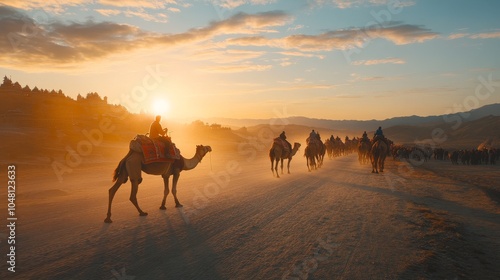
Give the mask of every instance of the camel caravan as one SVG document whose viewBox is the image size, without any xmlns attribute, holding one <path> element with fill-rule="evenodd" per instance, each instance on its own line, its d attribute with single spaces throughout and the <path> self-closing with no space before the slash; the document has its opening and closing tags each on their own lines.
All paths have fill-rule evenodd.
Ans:
<svg viewBox="0 0 500 280">
<path fill-rule="evenodd" d="M 129 153 L 120 161 L 114 172 L 113 179 L 114 184 L 109 190 L 109 200 L 107 216 L 104 222 L 111 223 L 111 207 L 114 196 L 121 185 L 125 183 L 130 179 L 131 189 L 130 200 L 138 211 L 140 216 L 145 216 L 149 213 L 142 211 L 138 204 L 137 195 L 139 185 L 142 181 L 142 172 L 153 175 L 162 175 L 164 183 L 164 196 L 161 203 L 160 209 L 165 210 L 166 199 L 169 192 L 169 177 L 173 176 L 172 192 L 176 207 L 183 207 L 177 197 L 177 183 L 179 179 L 181 171 L 194 169 L 201 161 L 207 153 L 212 151 L 210 146 L 197 145 L 193 158 L 185 159 L 167 134 L 168 129 L 163 129 L 160 124 L 161 117 L 156 115 L 156 119 L 151 125 L 149 135 L 138 135 L 130 143 Z"/>
<path fill-rule="evenodd" d="M 361 138 L 356 138 L 350 139 L 346 136 L 344 142 L 337 136 L 336 138 L 332 135 L 323 142 L 319 133 L 313 129 L 306 140 L 306 147 L 304 151 L 304 157 L 306 157 L 306 164 L 309 172 L 322 167 L 325 155 L 330 159 L 341 156 L 348 155 L 354 152 L 358 151 L 358 159 L 361 165 L 372 163 L 372 173 L 376 173 L 383 172 L 385 159 L 390 153 L 393 142 L 384 137 L 381 127 L 379 127 L 371 141 L 367 136 L 366 130 Z M 297 152 L 302 144 L 295 142 L 293 147 L 286 139 L 284 130 L 279 137 L 275 138 L 269 151 L 269 155 L 271 162 L 271 172 L 279 178 L 278 164 L 281 162 L 281 174 L 283 174 L 283 161 L 288 159 L 287 166 L 288 174 L 290 174 L 290 163 L 293 157 Z"/>
<path fill-rule="evenodd" d="M 138 204 L 137 195 L 139 185 L 142 181 L 142 173 L 162 176 L 164 183 L 164 195 L 160 206 L 160 210 L 165 210 L 166 198 L 170 192 L 169 181 L 171 175 L 173 177 L 171 191 L 173 195 L 176 207 L 183 207 L 177 197 L 177 185 L 181 171 L 192 170 L 200 163 L 207 153 L 212 151 L 211 146 L 197 145 L 193 158 L 184 158 L 171 139 L 167 135 L 168 129 L 163 129 L 160 123 L 161 117 L 157 115 L 155 121 L 151 124 L 149 132 L 145 135 L 138 135 L 129 143 L 129 151 L 114 170 L 113 184 L 109 191 L 108 211 L 104 222 L 111 223 L 111 209 L 113 199 L 118 189 L 130 179 L 131 187 L 130 200 L 142 217 L 149 214 L 143 211 Z M 304 152 L 306 160 L 308 171 L 318 169 L 323 165 L 324 157 L 327 153 L 330 159 L 337 156 L 346 155 L 353 152 L 358 148 L 360 163 L 365 164 L 368 158 L 372 161 L 372 173 L 383 172 L 385 159 L 390 149 L 391 142 L 385 138 L 379 128 L 373 140 L 368 140 L 365 133 L 361 139 L 346 137 L 344 143 L 339 137 L 335 138 L 332 136 L 323 143 L 319 134 L 313 130 L 306 140 L 307 145 Z M 302 145 L 296 141 L 293 146 L 286 139 L 284 130 L 280 136 L 274 139 L 269 154 L 273 176 L 280 177 L 280 173 L 277 165 L 281 163 L 281 174 L 284 174 L 283 162 L 287 159 L 287 171 L 290 175 L 290 163 Z"/>
</svg>

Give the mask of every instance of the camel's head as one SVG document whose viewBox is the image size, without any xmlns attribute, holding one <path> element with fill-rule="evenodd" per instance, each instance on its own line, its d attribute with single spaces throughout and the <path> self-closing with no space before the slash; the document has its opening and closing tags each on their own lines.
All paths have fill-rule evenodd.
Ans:
<svg viewBox="0 0 500 280">
<path fill-rule="evenodd" d="M 204 157 L 207 153 L 212 151 L 211 147 L 209 146 L 197 145 L 196 149 L 196 153 L 200 155 L 202 157 Z"/>
<path fill-rule="evenodd" d="M 297 150 L 300 148 L 301 144 L 297 142 L 294 143 L 294 148 L 297 147 Z"/>
</svg>

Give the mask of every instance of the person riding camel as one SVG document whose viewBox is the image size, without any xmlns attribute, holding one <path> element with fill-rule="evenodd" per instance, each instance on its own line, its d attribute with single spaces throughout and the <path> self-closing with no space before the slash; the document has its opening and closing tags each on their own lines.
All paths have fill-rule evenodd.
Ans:
<svg viewBox="0 0 500 280">
<path fill-rule="evenodd" d="M 150 126 L 149 133 L 149 137 L 152 139 L 157 139 L 161 137 L 165 137 L 166 133 L 167 135 L 168 130 L 167 128 L 163 129 L 160 123 L 161 119 L 161 117 L 162 116 L 158 115 L 155 117 L 155 121 L 152 122 Z"/>
<path fill-rule="evenodd" d="M 332 134 L 329 139 L 332 144 L 335 140 L 334 136 L 332 135 L 334 134 Z"/>
<path fill-rule="evenodd" d="M 362 142 L 364 142 L 369 143 L 370 141 L 367 135 L 366 131 L 365 130 L 362 136 L 361 141 Z"/>
<path fill-rule="evenodd" d="M 155 117 L 155 121 L 151 122 L 149 133 L 149 137 L 154 140 L 157 140 L 164 143 L 165 145 L 165 152 L 168 157 L 169 154 L 168 150 L 169 152 L 172 143 L 171 138 L 167 136 L 168 129 L 166 128 L 163 129 L 160 123 L 161 119 L 161 118 L 160 114 Z"/>
<path fill-rule="evenodd" d="M 390 146 L 389 141 L 385 137 L 384 135 L 381 127 L 380 127 L 375 131 L 374 136 L 372 142 L 374 143 L 379 140 L 381 140 L 387 144 L 389 146 Z"/>
<path fill-rule="evenodd" d="M 311 139 L 316 139 L 317 137 L 317 135 L 314 129 L 313 129 L 310 134 L 309 137 Z"/>
<path fill-rule="evenodd" d="M 286 143 L 286 145 L 285 149 L 288 148 L 288 152 L 291 152 L 292 150 L 291 142 L 290 144 L 286 139 L 287 138 L 285 134 L 285 131 L 283 131 L 279 136 L 279 138 L 283 140 L 282 142 Z"/>
<path fill-rule="evenodd" d="M 381 127 L 379 126 L 377 130 L 376 130 L 374 134 L 374 138 L 377 136 L 379 136 L 383 138 L 384 137 L 383 132 Z"/>
</svg>

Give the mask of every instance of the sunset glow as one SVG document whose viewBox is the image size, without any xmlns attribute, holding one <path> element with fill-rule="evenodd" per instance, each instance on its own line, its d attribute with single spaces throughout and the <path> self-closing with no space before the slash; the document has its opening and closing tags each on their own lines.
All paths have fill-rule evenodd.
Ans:
<svg viewBox="0 0 500 280">
<path fill-rule="evenodd" d="M 0 1 L 0 36 L 10 39 L 1 41 L 0 72 L 25 86 L 61 90 L 74 99 L 80 93 L 97 92 L 115 104 L 122 104 L 133 112 L 149 111 L 152 97 L 159 90 L 175 88 L 170 98 L 171 119 L 187 120 L 214 117 L 256 118 L 276 117 L 276 110 L 286 110 L 288 115 L 332 119 L 382 119 L 397 116 L 420 115 L 437 115 L 470 109 L 463 103 L 484 80 L 498 84 L 500 73 L 500 20 L 498 13 L 500 1 L 424 1 L 406 0 L 280 1 L 276 0 L 260 1 L 139 1 L 91 1 Z M 500 102 L 499 94 L 491 94 L 474 107 Z M 158 103 L 152 111 L 165 110 Z"/>
<path fill-rule="evenodd" d="M 151 105 L 151 109 L 153 114 L 155 115 L 159 115 L 164 116 L 168 114 L 170 110 L 170 106 L 169 102 L 165 99 L 160 97 L 161 98 L 158 98 L 154 99 Z"/>
</svg>

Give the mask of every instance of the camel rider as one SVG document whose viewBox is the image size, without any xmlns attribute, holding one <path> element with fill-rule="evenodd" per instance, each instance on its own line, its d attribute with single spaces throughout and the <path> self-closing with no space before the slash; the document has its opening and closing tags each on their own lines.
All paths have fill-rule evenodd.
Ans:
<svg viewBox="0 0 500 280">
<path fill-rule="evenodd" d="M 283 131 L 279 136 L 279 138 L 283 140 L 282 142 L 286 143 L 285 150 L 286 148 L 290 149 L 287 151 L 291 152 L 292 150 L 291 144 L 286 140 L 286 138 L 285 131 Z"/>
<path fill-rule="evenodd" d="M 317 135 L 315 131 L 313 130 L 315 129 L 313 129 L 310 134 L 309 138 L 312 139 L 316 139 L 317 137 Z"/>
<path fill-rule="evenodd" d="M 383 134 L 382 128 L 380 127 L 375 131 L 373 141 L 374 142 L 380 139 L 380 140 L 384 141 L 388 146 L 389 144 L 387 140 L 386 142 L 386 139 L 384 135 Z"/>
<path fill-rule="evenodd" d="M 167 133 L 168 129 L 167 128 L 163 129 L 160 123 L 161 119 L 161 115 L 157 115 L 155 119 L 151 124 L 149 132 L 149 137 L 152 139 L 156 139 L 161 137 L 165 137 Z"/>
<path fill-rule="evenodd" d="M 335 140 L 334 136 L 332 135 L 331 134 L 330 138 L 329 138 L 331 143 L 333 143 Z"/>
<path fill-rule="evenodd" d="M 168 157 L 170 147 L 171 145 L 171 141 L 170 137 L 167 136 L 168 129 L 167 128 L 163 129 L 160 123 L 161 119 L 161 117 L 162 116 L 158 115 L 155 117 L 155 121 L 153 121 L 150 127 L 149 136 L 150 138 L 154 140 L 158 140 L 164 143 L 165 143 L 165 152 Z"/>
<path fill-rule="evenodd" d="M 367 135 L 366 131 L 365 130 L 362 136 L 361 141 L 361 142 L 365 142 L 369 143 L 370 141 Z"/>
<path fill-rule="evenodd" d="M 281 137 L 281 139 L 286 141 L 286 137 L 285 132 L 284 130 L 279 136 L 280 139 Z"/>
</svg>

